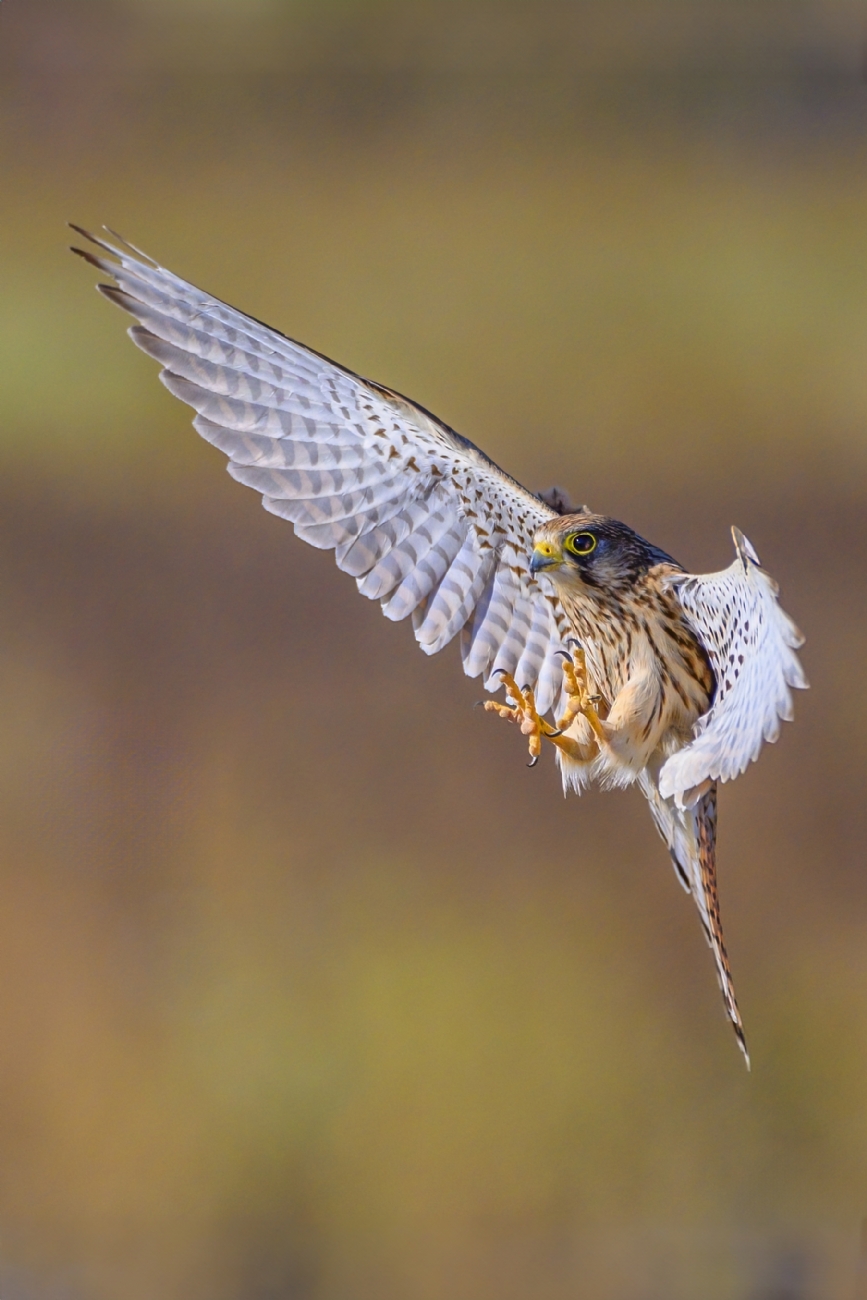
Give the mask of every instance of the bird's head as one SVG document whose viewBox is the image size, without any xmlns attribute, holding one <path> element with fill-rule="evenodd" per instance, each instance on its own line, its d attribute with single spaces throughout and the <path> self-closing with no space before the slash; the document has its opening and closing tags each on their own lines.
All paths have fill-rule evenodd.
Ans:
<svg viewBox="0 0 867 1300">
<path fill-rule="evenodd" d="M 647 542 L 627 526 L 615 520 L 590 513 L 581 513 L 561 516 L 548 521 L 536 532 L 530 566 L 534 574 L 545 573 L 558 587 L 620 589 L 630 588 L 651 568 L 659 564 L 668 564 L 680 568 L 670 556 Z"/>
</svg>

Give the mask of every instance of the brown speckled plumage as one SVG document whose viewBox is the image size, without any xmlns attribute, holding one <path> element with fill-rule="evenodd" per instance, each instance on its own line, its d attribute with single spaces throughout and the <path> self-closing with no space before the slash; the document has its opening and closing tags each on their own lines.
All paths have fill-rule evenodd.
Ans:
<svg viewBox="0 0 867 1300">
<path fill-rule="evenodd" d="M 633 749 L 647 759 L 657 751 L 664 756 L 689 739 L 697 719 L 706 711 L 714 689 L 714 678 L 707 656 L 684 619 L 683 611 L 665 580 L 683 569 L 621 522 L 588 512 L 560 517 L 542 526 L 535 538 L 556 544 L 564 563 L 548 572 L 576 635 L 584 649 L 596 689 L 610 710 L 636 670 L 650 671 L 656 687 L 653 700 L 636 720 Z M 563 544 L 568 535 L 585 532 L 597 539 L 594 551 L 586 557 L 571 557 Z"/>
<path fill-rule="evenodd" d="M 592 688 L 601 696 L 600 725 L 602 732 L 594 775 L 615 785 L 658 771 L 667 757 L 690 740 L 697 722 L 708 711 L 716 682 L 706 653 L 690 627 L 668 581 L 682 567 L 622 523 L 586 511 L 549 521 L 536 532 L 536 545 L 544 554 L 540 562 L 555 588 L 586 657 Z M 716 882 L 716 784 L 708 781 L 692 807 L 671 813 L 681 823 L 680 855 L 672 851 L 679 877 L 696 899 L 705 933 L 712 950 L 726 1009 L 747 1061 L 746 1044 L 724 940 Z M 577 784 L 583 779 L 580 761 L 560 753 L 565 778 Z M 587 555 L 571 554 L 568 541 L 576 536 L 594 544 Z M 665 819 L 655 816 L 657 826 L 671 849 L 674 838 Z M 620 703 L 631 695 L 636 707 L 622 709 Z"/>
<path fill-rule="evenodd" d="M 727 571 L 692 576 L 622 523 L 572 507 L 561 488 L 537 497 L 504 472 L 475 446 L 410 399 L 356 374 L 181 279 L 120 239 L 115 245 L 78 230 L 98 251 L 75 250 L 113 280 L 101 292 L 137 320 L 129 332 L 137 346 L 160 363 L 165 387 L 194 409 L 196 431 L 227 455 L 231 476 L 261 492 L 266 509 L 291 522 L 299 539 L 333 553 L 337 564 L 392 621 L 410 617 L 419 647 L 432 655 L 458 637 L 465 672 L 496 693 L 507 676 L 529 689 L 521 710 L 493 705 L 526 727 L 540 749 L 542 733 L 566 748 L 560 755 L 564 782 L 577 788 L 592 778 L 611 785 L 637 782 L 711 942 L 728 1012 L 744 1045 L 719 920 L 714 863 L 716 782 L 735 778 L 779 732 L 779 719 L 791 716 L 791 688 L 806 685 L 795 654 L 799 633 L 777 604 L 775 588 L 746 539 L 734 529 L 737 558 Z M 534 538 L 560 553 L 572 531 L 593 532 L 592 551 L 537 569 Z M 564 653 L 576 637 L 586 657 L 564 667 Z M 570 719 L 562 731 L 539 720 L 546 714 Z"/>
</svg>

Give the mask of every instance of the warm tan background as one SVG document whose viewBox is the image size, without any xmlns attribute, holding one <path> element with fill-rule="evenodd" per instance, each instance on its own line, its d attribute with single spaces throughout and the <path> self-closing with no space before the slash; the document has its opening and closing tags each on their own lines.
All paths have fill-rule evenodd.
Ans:
<svg viewBox="0 0 867 1300">
<path fill-rule="evenodd" d="M 867 1189 L 867 871 L 865 867 L 865 472 L 867 468 L 867 90 L 862 75 L 863 5 L 823 3 L 297 0 L 4 0 L 0 12 L 0 718 L 0 1295 L 17 1300 L 853 1300 Z M 559 482 L 597 508 L 622 517 L 698 571 L 729 564 L 729 523 L 747 530 L 809 637 L 804 660 L 814 685 L 780 744 L 721 798 L 721 882 L 728 937 L 755 1066 L 748 1078 L 724 1018 L 708 952 L 637 793 L 562 799 L 552 761 L 529 773 L 516 735 L 470 706 L 479 695 L 451 652 L 429 661 L 334 569 L 231 480 L 122 332 L 127 321 L 93 292 L 94 273 L 66 253 L 65 219 L 114 225 L 183 275 L 437 411 L 533 488 Z"/>
</svg>

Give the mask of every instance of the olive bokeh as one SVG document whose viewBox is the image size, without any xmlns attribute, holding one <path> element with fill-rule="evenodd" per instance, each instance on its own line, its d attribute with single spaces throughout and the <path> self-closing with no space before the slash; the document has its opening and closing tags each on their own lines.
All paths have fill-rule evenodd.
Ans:
<svg viewBox="0 0 867 1300">
<path fill-rule="evenodd" d="M 860 1223 L 867 1213 L 867 692 L 864 688 L 867 428 L 867 87 L 862 76 L 863 10 L 852 4 L 386 0 L 5 0 L 0 9 L 0 1176 L 0 1288 L 6 1300 L 762 1300 L 852 1300 L 858 1284 Z M 344 577 L 233 481 L 123 332 L 129 321 L 93 292 L 94 274 L 66 252 L 65 221 L 110 225 L 187 279 L 436 412 L 534 490 L 553 485 L 630 525 L 695 572 L 729 565 L 731 523 L 747 532 L 808 639 L 802 659 L 813 684 L 779 742 L 720 798 L 719 871 L 724 924 L 754 1064 L 748 1077 L 722 1013 L 710 955 L 637 791 L 563 798 L 552 758 L 528 772 L 520 737 L 483 714 L 453 647 L 430 660 Z"/>
</svg>

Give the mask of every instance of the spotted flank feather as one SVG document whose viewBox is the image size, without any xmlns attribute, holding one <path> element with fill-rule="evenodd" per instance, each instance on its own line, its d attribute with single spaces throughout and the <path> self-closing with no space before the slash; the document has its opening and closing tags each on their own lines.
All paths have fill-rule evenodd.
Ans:
<svg viewBox="0 0 867 1300">
<path fill-rule="evenodd" d="M 560 652 L 570 632 L 559 601 L 528 570 L 535 530 L 557 510 L 520 486 L 473 445 L 422 408 L 388 388 L 362 378 L 183 281 L 118 238 L 117 246 L 73 227 L 107 256 L 74 250 L 114 280 L 100 292 L 138 320 L 129 332 L 134 342 L 162 365 L 161 382 L 194 410 L 196 431 L 229 456 L 229 474 L 262 494 L 265 508 L 291 522 L 297 535 L 317 548 L 334 550 L 337 566 L 355 578 L 361 594 L 381 602 L 384 614 L 395 622 L 411 616 L 417 641 L 426 653 L 435 654 L 459 634 L 464 667 L 469 676 L 483 675 L 487 690 L 499 689 L 498 669 L 516 672 L 535 692 L 540 713 L 557 707 L 563 686 Z"/>
</svg>

